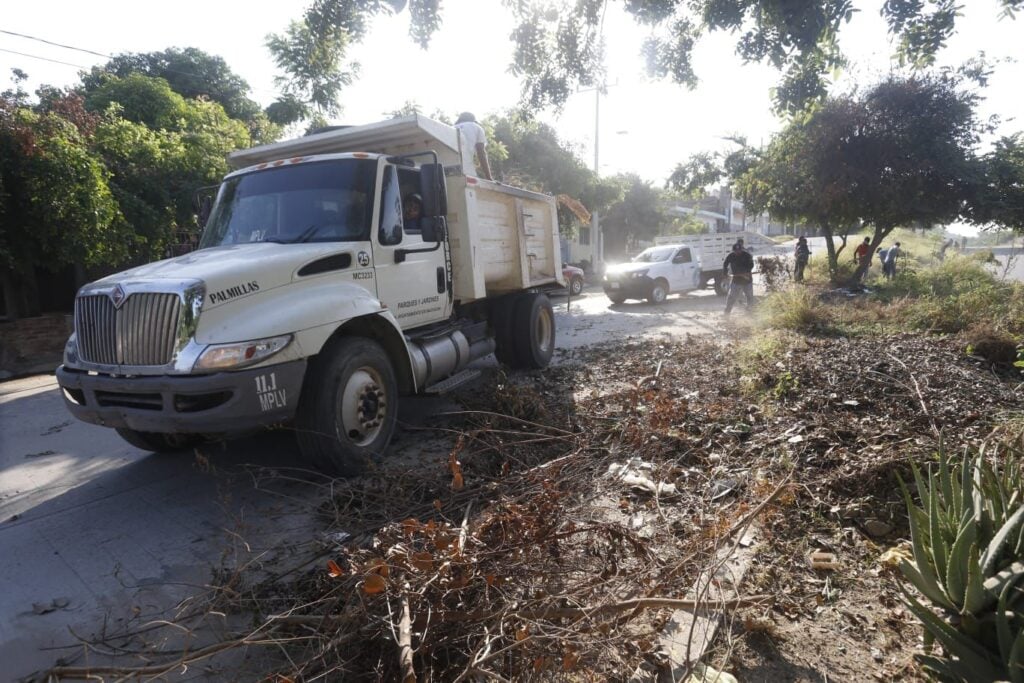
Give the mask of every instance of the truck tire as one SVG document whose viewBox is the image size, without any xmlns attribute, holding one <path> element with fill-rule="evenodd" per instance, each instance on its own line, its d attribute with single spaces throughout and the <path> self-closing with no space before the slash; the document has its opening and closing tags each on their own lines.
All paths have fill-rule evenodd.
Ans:
<svg viewBox="0 0 1024 683">
<path fill-rule="evenodd" d="M 490 311 L 490 321 L 494 334 L 496 347 L 495 356 L 500 363 L 510 367 L 518 367 L 516 340 L 513 333 L 514 325 L 515 310 L 518 299 L 510 295 L 496 300 L 492 303 Z"/>
<path fill-rule="evenodd" d="M 667 283 L 660 278 L 655 281 L 647 298 L 650 304 L 659 304 L 664 303 L 667 298 L 669 291 Z"/>
<path fill-rule="evenodd" d="M 716 296 L 727 296 L 729 286 L 728 277 L 724 275 L 715 276 L 714 283 L 714 289 Z"/>
<path fill-rule="evenodd" d="M 515 309 L 514 326 L 512 331 L 516 342 L 515 346 L 517 363 L 514 367 L 526 369 L 537 369 L 547 367 L 554 352 L 555 340 L 555 321 L 552 307 L 549 299 L 544 293 L 529 293 L 518 296 Z"/>
<path fill-rule="evenodd" d="M 310 366 L 304 384 L 296 419 L 297 436 L 300 452 L 314 466 L 324 471 L 342 476 L 354 476 L 362 473 L 370 463 L 382 457 L 394 433 L 397 416 L 397 383 L 391 362 L 383 348 L 377 342 L 361 337 L 344 337 L 330 343 Z"/>
<path fill-rule="evenodd" d="M 577 296 L 581 294 L 584 286 L 584 280 L 580 277 L 573 277 L 569 284 L 569 288 L 570 292 L 573 296 Z"/>
<path fill-rule="evenodd" d="M 116 428 L 116 431 L 121 438 L 133 446 L 143 450 L 158 453 L 165 453 L 188 450 L 203 442 L 204 438 L 197 434 L 171 434 L 139 431 L 126 428 Z"/>
</svg>

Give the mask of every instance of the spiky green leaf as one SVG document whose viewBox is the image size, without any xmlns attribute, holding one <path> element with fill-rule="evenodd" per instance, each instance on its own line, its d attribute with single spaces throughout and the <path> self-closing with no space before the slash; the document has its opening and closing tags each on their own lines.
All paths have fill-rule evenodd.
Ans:
<svg viewBox="0 0 1024 683">
<path fill-rule="evenodd" d="M 979 560 L 979 550 L 976 545 L 971 547 L 970 558 L 968 563 L 967 582 L 965 592 L 964 603 L 961 610 L 961 614 L 976 614 L 988 604 L 995 602 L 995 598 L 990 595 L 984 588 Z"/>
<path fill-rule="evenodd" d="M 959 610 L 958 606 L 952 602 L 939 586 L 931 573 L 927 569 L 923 572 L 914 564 L 902 559 L 900 566 L 900 570 L 910 583 L 922 594 L 935 604 L 950 610 Z"/>
<path fill-rule="evenodd" d="M 949 549 L 946 544 L 945 536 L 942 527 L 942 511 L 939 505 L 940 487 L 936 477 L 932 476 L 930 480 L 930 489 L 927 500 L 930 543 L 930 550 L 936 571 L 938 582 L 944 585 L 947 575 L 947 562 Z"/>
<path fill-rule="evenodd" d="M 971 521 L 967 521 L 963 526 L 959 535 L 953 545 L 950 552 L 948 569 L 945 584 L 946 590 L 951 600 L 960 608 L 964 606 L 968 567 L 971 557 L 970 550 L 977 538 L 977 525 Z"/>
<path fill-rule="evenodd" d="M 907 593 L 905 596 L 908 606 L 942 645 L 950 655 L 952 655 L 973 674 L 967 680 L 998 680 L 1002 677 L 999 668 L 993 665 L 985 649 L 941 619 Z"/>
<path fill-rule="evenodd" d="M 1024 519 L 1024 506 L 1020 506 L 1002 526 L 992 539 L 981 558 L 982 575 L 988 576 L 994 571 L 996 563 L 1001 555 L 1007 542 L 1012 536 L 1015 540 L 1020 525 Z"/>
</svg>

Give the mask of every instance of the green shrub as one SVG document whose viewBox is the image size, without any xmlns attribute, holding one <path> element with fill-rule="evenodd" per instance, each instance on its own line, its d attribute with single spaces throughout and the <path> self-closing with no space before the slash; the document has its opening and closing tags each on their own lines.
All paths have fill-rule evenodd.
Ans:
<svg viewBox="0 0 1024 683">
<path fill-rule="evenodd" d="M 801 332 L 820 331 L 828 326 L 830 318 L 826 305 L 808 288 L 801 286 L 795 286 L 772 294 L 764 299 L 761 310 L 765 323 L 771 328 Z"/>
<path fill-rule="evenodd" d="M 970 459 L 967 455 L 957 467 L 951 467 L 944 451 L 940 448 L 938 465 L 925 476 L 915 467 L 914 478 L 921 505 L 916 506 L 906 486 L 900 481 L 908 511 L 913 550 L 913 562 L 903 561 L 900 571 L 933 606 L 926 606 L 907 593 L 907 605 L 923 623 L 926 634 L 926 654 L 917 656 L 924 669 L 942 681 L 1004 680 L 1024 683 L 1024 591 L 1018 585 L 1024 577 L 1024 563 L 1020 562 L 1024 546 L 1024 484 L 1020 472 L 1020 449 L 1003 443 Z M 927 653 L 935 640 L 943 646 L 943 654 Z M 998 472 L 988 460 L 1005 462 Z"/>
</svg>

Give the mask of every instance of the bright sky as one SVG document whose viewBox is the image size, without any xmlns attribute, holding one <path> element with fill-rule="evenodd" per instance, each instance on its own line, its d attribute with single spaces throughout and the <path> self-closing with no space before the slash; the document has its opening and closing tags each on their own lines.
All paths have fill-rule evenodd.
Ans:
<svg viewBox="0 0 1024 683">
<path fill-rule="evenodd" d="M 765 141 L 781 124 L 771 115 L 769 90 L 777 81 L 777 72 L 762 65 L 743 65 L 733 53 L 734 36 L 718 33 L 700 43 L 694 61 L 702 85 L 693 92 L 669 83 L 648 82 L 638 54 L 646 29 L 637 26 L 611 2 L 605 24 L 610 90 L 601 98 L 599 140 L 601 174 L 630 170 L 660 185 L 676 164 L 695 152 L 727 148 L 720 136 L 743 134 L 752 142 Z M 407 39 L 408 13 L 378 18 L 366 40 L 351 55 L 362 64 L 359 80 L 342 94 L 344 110 L 339 123 L 371 123 L 411 99 L 428 114 L 438 108 L 451 114 L 470 109 L 479 117 L 514 106 L 520 93 L 517 81 L 507 73 L 512 47 L 508 38 L 513 24 L 500 0 L 445 0 L 444 25 L 427 53 Z M 45 3 L 9 2 L 0 18 L 0 28 L 106 54 L 155 51 L 171 47 L 195 47 L 220 56 L 252 86 L 254 99 L 266 104 L 274 99 L 274 68 L 264 44 L 265 37 L 301 15 L 305 2 L 249 4 L 185 0 L 166 5 L 124 0 L 53 0 Z M 957 64 L 983 50 L 994 60 L 1024 56 L 1020 44 L 1024 19 L 1000 20 L 997 0 L 971 0 L 954 39 L 939 57 L 942 64 Z M 28 71 L 32 90 L 42 83 L 61 86 L 76 83 L 78 68 L 106 62 L 105 58 L 0 33 L 0 87 L 5 87 L 10 67 Z M 843 48 L 854 63 L 844 78 L 873 79 L 888 70 L 892 49 L 878 11 L 881 1 L 855 3 L 863 9 L 842 33 Z M 997 114 L 1003 119 L 1000 134 L 1024 130 L 1024 98 L 1021 94 L 1021 64 L 1000 63 L 987 91 L 982 116 Z M 545 112 L 540 115 L 577 147 L 589 165 L 594 165 L 595 92 L 573 94 L 562 113 Z M 16 54 L 12 51 L 72 64 L 68 66 Z"/>
</svg>

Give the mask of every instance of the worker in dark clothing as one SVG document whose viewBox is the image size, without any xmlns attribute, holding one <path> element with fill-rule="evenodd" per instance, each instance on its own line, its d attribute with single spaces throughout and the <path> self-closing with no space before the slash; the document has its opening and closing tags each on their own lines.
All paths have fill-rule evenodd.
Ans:
<svg viewBox="0 0 1024 683">
<path fill-rule="evenodd" d="M 742 292 L 746 306 L 749 310 L 753 304 L 753 292 L 752 273 L 754 265 L 753 256 L 743 248 L 742 242 L 737 242 L 723 263 L 723 271 L 732 275 L 726 303 L 725 314 L 728 315 Z"/>
<path fill-rule="evenodd" d="M 795 263 L 794 278 L 795 282 L 803 282 L 804 278 L 804 272 L 808 264 L 811 253 L 809 247 L 806 236 L 802 236 L 798 238 L 794 253 Z"/>
</svg>

